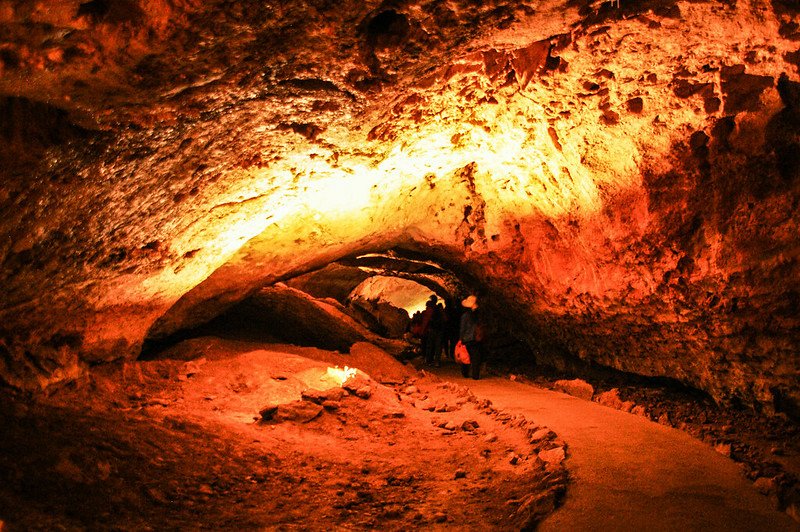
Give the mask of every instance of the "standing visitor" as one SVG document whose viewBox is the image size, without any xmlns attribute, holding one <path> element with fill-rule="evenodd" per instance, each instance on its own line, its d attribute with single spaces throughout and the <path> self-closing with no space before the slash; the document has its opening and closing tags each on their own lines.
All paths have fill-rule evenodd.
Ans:
<svg viewBox="0 0 800 532">
<path fill-rule="evenodd" d="M 423 351 L 426 365 L 439 367 L 441 360 L 442 341 L 444 324 L 444 316 L 443 307 L 438 302 L 438 300 L 434 294 L 427 303 L 426 313 L 429 313 L 423 340 Z"/>
<path fill-rule="evenodd" d="M 470 376 L 477 381 L 480 377 L 480 371 L 483 358 L 482 336 L 482 329 L 481 318 L 478 311 L 478 303 L 476 295 L 471 295 L 462 301 L 462 305 L 465 309 L 461 317 L 459 339 L 465 345 L 469 354 L 470 364 L 461 364 L 461 368 L 462 374 L 465 378 Z"/>
</svg>

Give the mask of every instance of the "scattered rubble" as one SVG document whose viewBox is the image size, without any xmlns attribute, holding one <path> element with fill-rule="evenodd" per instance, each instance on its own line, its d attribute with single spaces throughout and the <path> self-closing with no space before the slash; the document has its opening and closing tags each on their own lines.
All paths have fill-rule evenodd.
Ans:
<svg viewBox="0 0 800 532">
<path fill-rule="evenodd" d="M 439 526 L 455 529 L 528 529 L 556 507 L 567 486 L 567 470 L 551 457 L 565 450 L 555 445 L 555 434 L 537 444 L 530 442 L 531 430 L 544 430 L 530 420 L 501 411 L 473 396 L 467 388 L 404 368 L 399 380 L 394 358 L 373 353 L 368 365 L 399 381 L 385 386 L 361 370 L 328 372 L 351 362 L 348 356 L 327 351 L 271 345 L 253 349 L 225 349 L 219 342 L 214 349 L 204 349 L 205 362 L 191 365 L 180 359 L 130 363 L 124 368 L 105 367 L 77 386 L 29 402 L 0 394 L 0 473 L 0 510 L 8 526 L 25 529 L 184 529 L 188 528 L 241 529 L 287 528 L 422 529 Z M 42 492 L 34 505 L 26 495 L 30 478 L 47 479 Z"/>
</svg>

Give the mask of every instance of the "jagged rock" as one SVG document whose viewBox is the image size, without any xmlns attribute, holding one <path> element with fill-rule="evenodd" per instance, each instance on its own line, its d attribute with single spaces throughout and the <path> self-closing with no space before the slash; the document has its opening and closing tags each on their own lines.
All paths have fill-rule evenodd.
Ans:
<svg viewBox="0 0 800 532">
<path fill-rule="evenodd" d="M 461 428 L 463 430 L 467 432 L 473 432 L 480 427 L 479 426 L 479 425 L 476 421 L 472 420 L 467 420 L 462 423 Z"/>
<path fill-rule="evenodd" d="M 732 447 L 730 443 L 721 442 L 714 445 L 714 450 L 723 456 L 730 457 L 732 452 Z"/>
<path fill-rule="evenodd" d="M 338 401 L 328 400 L 326 400 L 321 403 L 321 405 L 325 410 L 336 411 L 334 410 L 339 410 L 341 407 L 341 403 Z"/>
<path fill-rule="evenodd" d="M 262 419 L 267 420 L 272 420 L 276 413 L 278 409 L 278 405 L 268 405 L 259 410 L 259 413 Z"/>
<path fill-rule="evenodd" d="M 555 433 L 553 433 L 550 429 L 546 428 L 542 428 L 537 430 L 531 435 L 529 440 L 532 444 L 541 442 L 555 437 Z"/>
<path fill-rule="evenodd" d="M 367 385 L 368 386 L 363 386 L 357 389 L 353 393 L 354 395 L 362 399 L 368 399 L 372 396 L 373 391 L 371 386 Z"/>
<path fill-rule="evenodd" d="M 623 403 L 619 395 L 619 390 L 616 388 L 599 394 L 595 397 L 595 401 L 602 405 L 617 409 L 622 409 Z"/>
<path fill-rule="evenodd" d="M 775 480 L 772 478 L 760 477 L 755 480 L 753 484 L 756 490 L 757 490 L 764 495 L 774 494 L 776 490 Z"/>
<path fill-rule="evenodd" d="M 339 387 L 336 387 L 325 390 L 307 389 L 301 392 L 301 398 L 307 401 L 310 401 L 317 404 L 322 404 L 326 401 L 338 402 L 342 400 L 347 394 L 345 390 Z"/>
<path fill-rule="evenodd" d="M 560 464 L 565 458 L 565 451 L 563 447 L 558 447 L 551 449 L 538 452 L 538 456 L 541 460 L 550 464 Z"/>
<path fill-rule="evenodd" d="M 365 399 L 369 398 L 371 396 L 372 392 L 370 379 L 362 373 L 359 373 L 349 378 L 342 384 L 342 388 L 352 394 Z"/>
<path fill-rule="evenodd" d="M 308 401 L 298 400 L 290 403 L 275 405 L 270 405 L 262 408 L 259 412 L 264 421 L 283 422 L 290 421 L 306 423 L 318 417 L 324 410 L 322 406 Z"/>
<path fill-rule="evenodd" d="M 627 100 L 626 105 L 627 109 L 632 113 L 636 113 L 637 114 L 642 112 L 644 108 L 644 103 L 642 97 L 635 97 Z"/>
<path fill-rule="evenodd" d="M 559 380 L 554 383 L 554 387 L 555 389 L 585 400 L 591 400 L 594 393 L 594 388 L 588 383 L 580 379 L 574 379 L 572 380 Z"/>
</svg>

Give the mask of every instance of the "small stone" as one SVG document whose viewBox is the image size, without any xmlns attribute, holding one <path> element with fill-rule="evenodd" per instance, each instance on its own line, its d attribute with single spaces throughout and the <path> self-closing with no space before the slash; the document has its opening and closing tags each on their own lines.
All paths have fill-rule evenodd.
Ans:
<svg viewBox="0 0 800 532">
<path fill-rule="evenodd" d="M 513 452 L 509 454 L 509 463 L 512 465 L 516 465 L 518 464 L 520 460 L 520 456 Z"/>
<path fill-rule="evenodd" d="M 321 404 L 326 398 L 323 391 L 318 390 L 314 389 L 309 389 L 301 391 L 301 397 L 303 400 L 312 402 L 317 404 Z"/>
<path fill-rule="evenodd" d="M 372 393 L 372 388 L 369 386 L 362 386 L 355 391 L 355 395 L 360 398 L 363 399 L 368 399 L 371 397 Z"/>
<path fill-rule="evenodd" d="M 784 512 L 796 521 L 800 522 L 800 504 L 797 502 L 790 502 L 785 508 Z"/>
<path fill-rule="evenodd" d="M 768 495 L 775 492 L 776 485 L 774 479 L 765 477 L 760 477 L 755 480 L 753 485 L 757 491 L 764 495 Z"/>
<path fill-rule="evenodd" d="M 616 409 L 621 409 L 623 404 L 619 396 L 619 390 L 615 388 L 605 392 L 598 394 L 595 400 L 598 403 L 605 406 Z"/>
<path fill-rule="evenodd" d="M 437 512 L 433 517 L 435 522 L 438 523 L 443 523 L 447 521 L 448 519 L 446 514 L 441 512 Z"/>
<path fill-rule="evenodd" d="M 454 477 L 455 479 L 459 479 L 466 478 L 467 474 L 466 471 L 460 469 L 455 472 L 455 476 Z"/>
<path fill-rule="evenodd" d="M 407 395 L 411 395 L 417 393 L 418 393 L 419 389 L 417 387 L 412 385 L 413 386 L 409 386 L 404 389 L 403 393 Z"/>
<path fill-rule="evenodd" d="M 321 406 L 327 410 L 333 411 L 337 410 L 341 408 L 341 403 L 337 401 L 327 400 L 326 400 L 322 402 Z"/>
<path fill-rule="evenodd" d="M 458 427 L 454 422 L 450 421 L 451 422 L 447 422 L 445 426 L 443 428 L 446 430 L 451 431 L 455 431 Z"/>
<path fill-rule="evenodd" d="M 268 405 L 259 410 L 259 413 L 262 419 L 267 420 L 271 420 L 274 416 L 278 409 L 278 405 Z"/>
<path fill-rule="evenodd" d="M 356 375 L 349 378 L 342 384 L 342 388 L 346 390 L 352 394 L 360 397 L 358 393 L 365 393 L 361 390 L 370 389 L 370 384 L 371 380 L 365 375 L 359 372 Z M 371 389 L 370 394 L 371 396 Z"/>
<path fill-rule="evenodd" d="M 732 450 L 730 443 L 719 443 L 714 446 L 714 450 L 724 456 L 730 457 Z"/>
<path fill-rule="evenodd" d="M 629 111 L 637 114 L 643 112 L 643 99 L 640 97 L 635 97 L 630 99 L 626 101 L 626 106 Z"/>
<path fill-rule="evenodd" d="M 211 496 L 214 492 L 211 486 L 207 484 L 203 484 L 199 486 L 198 491 L 200 493 L 206 494 Z"/>
<path fill-rule="evenodd" d="M 294 421 L 304 423 L 310 422 L 321 414 L 324 410 L 322 406 L 306 401 L 300 400 L 277 406 L 277 411 L 273 415 L 272 420 L 277 421 Z"/>
<path fill-rule="evenodd" d="M 555 435 L 550 429 L 546 428 L 541 428 L 532 434 L 530 438 L 530 443 L 537 443 L 544 440 L 548 439 Z"/>
<path fill-rule="evenodd" d="M 581 379 L 574 379 L 572 380 L 559 380 L 554 383 L 555 389 L 576 397 L 586 400 L 591 400 L 594 393 L 594 388 L 587 382 Z"/>
<path fill-rule="evenodd" d="M 163 492 L 156 488 L 151 487 L 146 489 L 146 493 L 154 500 L 160 503 L 169 503 L 168 499 L 164 496 Z"/>
<path fill-rule="evenodd" d="M 560 464 L 565 458 L 565 451 L 563 447 L 557 447 L 552 449 L 539 452 L 538 456 L 541 460 L 550 464 Z"/>
<path fill-rule="evenodd" d="M 498 436 L 497 435 L 493 433 L 489 433 L 484 437 L 484 441 L 488 443 L 490 443 L 494 442 L 498 440 Z"/>
<path fill-rule="evenodd" d="M 48 50 L 45 53 L 48 60 L 54 63 L 62 63 L 64 59 L 64 50 L 61 48 L 52 48 Z"/>
<path fill-rule="evenodd" d="M 301 398 L 308 401 L 318 404 L 321 404 L 326 401 L 340 401 L 348 394 L 345 390 L 339 387 L 335 387 L 327 390 L 306 389 L 301 392 Z"/>
<path fill-rule="evenodd" d="M 631 413 L 635 415 L 646 417 L 647 415 L 646 409 L 642 406 L 640 405 L 632 408 L 630 412 Z"/>
<path fill-rule="evenodd" d="M 769 452 L 773 455 L 780 456 L 784 455 L 784 451 L 782 448 L 778 447 L 772 447 Z"/>
<path fill-rule="evenodd" d="M 620 115 L 616 112 L 610 109 L 604 109 L 600 119 L 606 124 L 609 125 L 615 125 L 619 123 L 620 119 Z"/>
<path fill-rule="evenodd" d="M 474 432 L 478 427 L 478 426 L 477 422 L 471 420 L 467 420 L 462 423 L 461 428 L 463 431 L 470 432 Z"/>
</svg>

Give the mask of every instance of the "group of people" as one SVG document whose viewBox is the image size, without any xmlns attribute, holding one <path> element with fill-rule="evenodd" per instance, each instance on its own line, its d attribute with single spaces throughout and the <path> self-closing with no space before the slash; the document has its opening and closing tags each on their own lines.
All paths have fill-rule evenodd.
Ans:
<svg viewBox="0 0 800 532">
<path fill-rule="evenodd" d="M 436 295 L 432 295 L 427 302 L 425 310 L 414 314 L 411 321 L 411 333 L 421 339 L 421 349 L 426 365 L 440 367 L 443 350 L 449 358 L 454 358 L 456 346 L 459 341 L 465 345 L 470 357 L 470 364 L 460 363 L 462 375 L 467 378 L 479 379 L 481 366 L 483 359 L 483 324 L 478 311 L 478 301 L 476 295 L 471 295 L 462 301 L 460 310 L 450 301 L 445 308 Z"/>
</svg>

